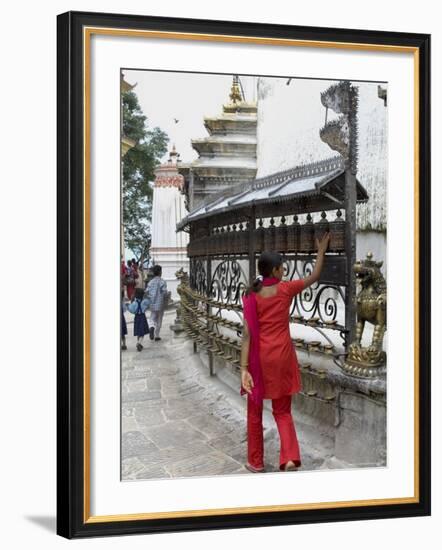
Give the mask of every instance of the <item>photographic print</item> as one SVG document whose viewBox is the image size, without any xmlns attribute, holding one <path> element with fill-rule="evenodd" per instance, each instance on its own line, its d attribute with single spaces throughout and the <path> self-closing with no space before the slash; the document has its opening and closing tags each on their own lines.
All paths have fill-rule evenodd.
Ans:
<svg viewBox="0 0 442 550">
<path fill-rule="evenodd" d="M 430 164 L 430 36 L 420 34 L 78 12 L 58 16 L 57 328 L 57 533 L 67 538 L 418 516 L 430 514 Z"/>
<path fill-rule="evenodd" d="M 387 157 L 388 83 L 250 75 L 194 73 L 127 69 L 121 71 L 121 223 L 121 481 L 171 478 L 271 473 L 298 476 L 304 471 L 386 467 L 386 439 L 388 351 L 387 312 Z"/>
</svg>

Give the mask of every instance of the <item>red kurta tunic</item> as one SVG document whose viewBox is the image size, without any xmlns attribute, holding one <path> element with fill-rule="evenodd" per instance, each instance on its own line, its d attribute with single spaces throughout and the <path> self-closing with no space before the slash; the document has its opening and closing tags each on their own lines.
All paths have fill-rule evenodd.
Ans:
<svg viewBox="0 0 442 550">
<path fill-rule="evenodd" d="M 270 297 L 263 297 L 256 293 L 257 309 L 259 324 L 259 344 L 260 362 L 264 386 L 264 398 L 273 399 L 299 392 L 301 388 L 301 377 L 295 349 L 290 336 L 289 325 L 289 311 L 293 297 L 304 289 L 303 279 L 291 281 L 282 281 L 276 285 L 277 289 L 275 295 Z"/>
</svg>

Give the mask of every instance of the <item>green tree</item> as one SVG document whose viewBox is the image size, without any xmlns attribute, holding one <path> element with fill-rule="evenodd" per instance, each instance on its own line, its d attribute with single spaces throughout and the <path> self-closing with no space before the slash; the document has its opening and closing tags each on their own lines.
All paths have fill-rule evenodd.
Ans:
<svg viewBox="0 0 442 550">
<path fill-rule="evenodd" d="M 132 90 L 122 94 L 123 110 L 122 130 L 124 136 L 136 141 L 136 145 L 127 152 L 123 159 L 123 217 L 125 246 L 133 252 L 136 259 L 142 261 L 149 257 L 151 238 L 150 228 L 152 209 L 152 200 L 153 190 L 149 184 L 154 178 L 154 170 L 159 164 L 162 157 L 166 152 L 169 139 L 166 133 L 158 127 L 149 129 L 147 118 L 142 111 L 136 94 Z"/>
</svg>

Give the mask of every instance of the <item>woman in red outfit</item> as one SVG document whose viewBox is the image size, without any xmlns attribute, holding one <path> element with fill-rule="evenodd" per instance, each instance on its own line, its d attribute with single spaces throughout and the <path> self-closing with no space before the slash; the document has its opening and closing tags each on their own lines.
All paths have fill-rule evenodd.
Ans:
<svg viewBox="0 0 442 550">
<path fill-rule="evenodd" d="M 301 379 L 295 350 L 291 339 L 289 327 L 289 311 L 292 300 L 295 296 L 318 280 L 323 266 L 324 255 L 329 243 L 329 233 L 316 243 L 318 248 L 317 259 L 312 274 L 305 278 L 292 281 L 281 281 L 283 274 L 283 257 L 275 252 L 263 252 L 258 261 L 259 275 L 243 298 L 244 310 L 244 324 L 241 353 L 241 394 L 247 393 L 247 436 L 248 446 L 246 467 L 253 472 L 264 472 L 264 461 L 263 428 L 262 423 L 263 399 L 272 399 L 272 410 L 277 426 L 280 438 L 280 471 L 296 470 L 301 464 L 300 451 L 291 411 L 292 394 L 299 392 L 301 388 Z"/>
</svg>

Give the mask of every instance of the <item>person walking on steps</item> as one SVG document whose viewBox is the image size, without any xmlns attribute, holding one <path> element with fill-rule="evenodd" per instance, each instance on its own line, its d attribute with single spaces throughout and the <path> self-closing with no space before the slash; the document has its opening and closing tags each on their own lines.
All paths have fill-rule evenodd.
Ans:
<svg viewBox="0 0 442 550">
<path fill-rule="evenodd" d="M 149 327 L 145 312 L 149 306 L 149 300 L 144 298 L 144 293 L 143 289 L 136 288 L 135 293 L 135 298 L 132 303 L 128 307 L 129 311 L 134 314 L 134 334 L 137 338 L 137 342 L 136 346 L 139 353 L 143 348 L 142 343 L 145 335 L 149 333 Z"/>
<path fill-rule="evenodd" d="M 263 431 L 262 419 L 263 413 L 263 399 L 272 399 L 272 413 L 276 423 L 280 439 L 279 469 L 283 471 L 296 470 L 301 466 L 300 450 L 291 409 L 292 395 L 301 391 L 301 378 L 296 353 L 291 339 L 289 325 L 289 313 L 291 304 L 294 297 L 319 279 L 330 236 L 327 232 L 320 241 L 316 240 L 318 250 L 316 262 L 312 273 L 304 279 L 281 281 L 284 269 L 282 256 L 276 252 L 263 252 L 258 259 L 258 276 L 243 296 L 244 321 L 240 360 L 241 376 L 241 395 L 247 394 L 247 460 L 245 467 L 250 471 L 256 473 L 265 471 Z"/>
<path fill-rule="evenodd" d="M 160 341 L 161 337 L 159 336 L 168 292 L 167 291 L 167 282 L 161 277 L 162 273 L 162 267 L 159 265 L 153 265 L 153 277 L 148 284 L 147 288 L 147 292 L 150 302 L 151 317 L 150 315 L 151 326 L 149 333 L 151 340 Z"/>
</svg>

